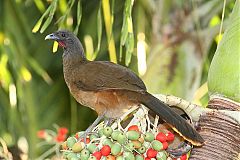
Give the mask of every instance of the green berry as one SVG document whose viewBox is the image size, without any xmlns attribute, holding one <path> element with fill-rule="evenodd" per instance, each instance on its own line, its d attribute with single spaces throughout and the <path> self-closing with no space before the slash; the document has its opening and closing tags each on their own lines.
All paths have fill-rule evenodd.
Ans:
<svg viewBox="0 0 240 160">
<path fill-rule="evenodd" d="M 78 140 L 74 137 L 69 137 L 67 140 L 67 144 L 68 148 L 72 148 L 72 147 L 77 141 Z"/>
<path fill-rule="evenodd" d="M 119 156 L 115 158 L 117 159 L 115 160 L 124 160 L 123 156 Z"/>
<path fill-rule="evenodd" d="M 142 154 L 146 152 L 146 148 L 147 147 L 143 146 L 139 148 L 138 151 L 138 152 Z"/>
<path fill-rule="evenodd" d="M 144 160 L 143 156 L 138 154 L 135 156 L 135 160 Z"/>
<path fill-rule="evenodd" d="M 148 133 L 145 133 L 144 137 L 145 141 L 150 142 L 152 142 L 154 139 L 154 134 L 150 132 L 146 132 Z"/>
<path fill-rule="evenodd" d="M 105 129 L 104 127 L 103 134 L 107 137 L 111 136 L 111 135 L 113 131 L 114 130 L 110 127 L 106 127 Z"/>
<path fill-rule="evenodd" d="M 112 147 L 113 143 L 110 139 L 107 138 L 103 140 L 103 145 L 109 145 L 107 146 Z"/>
<path fill-rule="evenodd" d="M 157 157 L 156 155 L 157 160 L 167 160 L 167 153 L 164 151 L 160 152 L 158 152 Z"/>
<path fill-rule="evenodd" d="M 127 151 L 133 151 L 135 148 L 133 143 L 131 142 L 130 142 L 126 144 L 125 149 Z"/>
<path fill-rule="evenodd" d="M 102 127 L 99 131 L 98 129 L 98 133 L 99 137 L 101 137 L 105 134 L 103 134 L 104 129 Z"/>
<path fill-rule="evenodd" d="M 87 159 L 90 160 L 97 160 L 95 156 L 91 156 Z"/>
<path fill-rule="evenodd" d="M 82 142 L 79 142 L 75 143 L 72 147 L 72 151 L 76 153 L 76 152 L 80 152 L 84 147 L 84 143 Z"/>
<path fill-rule="evenodd" d="M 130 140 L 138 140 L 140 136 L 140 133 L 136 131 L 132 130 L 131 131 L 127 131 L 127 138 Z"/>
<path fill-rule="evenodd" d="M 74 153 L 70 152 L 69 154 L 68 152 L 67 159 L 70 160 L 73 158 L 78 158 L 76 153 Z"/>
<path fill-rule="evenodd" d="M 87 149 L 92 153 L 96 151 L 97 150 L 97 146 L 95 144 L 91 143 L 87 145 Z"/>
<path fill-rule="evenodd" d="M 153 140 L 151 143 L 153 149 L 157 151 L 161 151 L 163 149 L 163 145 L 160 141 L 156 140 Z"/>
<path fill-rule="evenodd" d="M 88 160 L 88 159 L 90 156 L 90 151 L 86 149 L 83 149 L 81 152 L 81 160 Z"/>
<path fill-rule="evenodd" d="M 111 136 L 113 140 L 117 140 L 118 135 L 121 133 L 120 131 L 116 130 L 117 131 L 113 131 L 111 135 Z"/>
<path fill-rule="evenodd" d="M 111 154 L 115 156 L 119 154 L 120 153 L 122 148 L 120 144 L 118 143 L 116 143 L 112 145 L 111 150 Z"/>
<path fill-rule="evenodd" d="M 135 158 L 133 153 L 131 152 L 124 152 L 123 155 L 124 159 L 127 160 L 134 160 Z"/>
<path fill-rule="evenodd" d="M 99 138 L 99 136 L 95 134 L 91 134 L 89 138 L 90 138 L 91 141 L 95 139 Z"/>
<path fill-rule="evenodd" d="M 126 134 L 124 133 L 119 133 L 117 137 L 117 143 L 118 141 L 121 145 L 122 144 L 126 143 L 127 139 Z"/>
</svg>

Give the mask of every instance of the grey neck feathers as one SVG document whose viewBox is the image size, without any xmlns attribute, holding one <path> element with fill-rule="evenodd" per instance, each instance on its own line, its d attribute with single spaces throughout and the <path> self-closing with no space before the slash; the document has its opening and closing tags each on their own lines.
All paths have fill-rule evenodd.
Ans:
<svg viewBox="0 0 240 160">
<path fill-rule="evenodd" d="M 63 60 L 63 63 L 64 67 L 70 67 L 75 65 L 76 64 L 87 61 L 85 55 L 84 50 L 80 42 L 76 37 L 73 41 L 73 39 L 68 39 L 66 46 L 66 48 L 64 48 L 64 52 L 62 56 Z"/>
</svg>

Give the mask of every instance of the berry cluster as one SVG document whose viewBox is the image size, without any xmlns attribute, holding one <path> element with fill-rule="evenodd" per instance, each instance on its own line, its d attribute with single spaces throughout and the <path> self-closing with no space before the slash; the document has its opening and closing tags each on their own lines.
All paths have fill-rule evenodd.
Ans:
<svg viewBox="0 0 240 160">
<path fill-rule="evenodd" d="M 91 134 L 86 140 L 86 144 L 82 141 L 77 141 L 81 133 L 78 133 L 74 136 L 69 138 L 62 144 L 63 154 L 67 159 L 72 160 L 80 160 L 78 159 L 85 160 L 166 160 L 168 156 L 166 151 L 165 151 L 168 147 L 168 143 L 174 140 L 174 134 L 170 132 L 166 134 L 160 132 L 155 135 L 151 132 L 142 133 L 137 125 L 131 125 L 126 132 L 123 132 L 118 130 L 114 130 L 110 127 L 105 127 L 104 129 L 100 129 L 95 133 Z M 185 160 L 186 159 L 180 159 Z"/>
</svg>

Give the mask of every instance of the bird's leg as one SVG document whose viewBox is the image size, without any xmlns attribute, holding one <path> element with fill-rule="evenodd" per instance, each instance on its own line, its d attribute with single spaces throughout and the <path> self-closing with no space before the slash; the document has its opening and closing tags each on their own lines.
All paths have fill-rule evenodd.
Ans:
<svg viewBox="0 0 240 160">
<path fill-rule="evenodd" d="M 111 126 L 113 123 L 115 119 L 113 118 L 105 118 L 104 120 L 104 124 L 107 126 Z"/>
<path fill-rule="evenodd" d="M 188 153 L 191 149 L 192 148 L 191 145 L 187 144 L 189 143 L 183 142 L 176 148 L 172 149 L 170 148 L 166 150 L 169 154 L 175 158 L 176 158 Z"/>
<path fill-rule="evenodd" d="M 106 113 L 99 115 L 98 115 L 97 119 L 85 130 L 84 135 L 83 133 L 80 137 L 80 139 L 84 138 L 84 142 L 86 145 L 86 139 L 88 134 L 92 131 L 94 127 L 98 125 L 100 121 L 104 118 L 105 114 Z"/>
</svg>

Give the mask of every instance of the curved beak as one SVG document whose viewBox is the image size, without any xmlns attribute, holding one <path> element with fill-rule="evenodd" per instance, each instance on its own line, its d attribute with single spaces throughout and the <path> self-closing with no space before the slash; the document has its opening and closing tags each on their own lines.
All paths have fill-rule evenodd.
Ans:
<svg viewBox="0 0 240 160">
<path fill-rule="evenodd" d="M 59 40 L 59 38 L 53 33 L 50 34 L 45 37 L 45 40 Z"/>
</svg>

